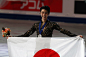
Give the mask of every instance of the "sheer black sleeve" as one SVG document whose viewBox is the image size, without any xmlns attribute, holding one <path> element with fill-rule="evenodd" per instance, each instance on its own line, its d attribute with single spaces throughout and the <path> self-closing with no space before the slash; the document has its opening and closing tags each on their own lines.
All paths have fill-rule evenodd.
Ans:
<svg viewBox="0 0 86 57">
<path fill-rule="evenodd" d="M 54 29 L 58 30 L 62 33 L 67 35 L 71 37 L 77 36 L 78 35 L 74 34 L 67 30 L 62 28 L 56 23 L 52 24 L 54 25 Z"/>
<path fill-rule="evenodd" d="M 16 36 L 14 37 L 28 37 L 34 33 L 36 29 L 35 27 L 35 23 L 32 27 L 32 28 L 22 35 Z"/>
</svg>

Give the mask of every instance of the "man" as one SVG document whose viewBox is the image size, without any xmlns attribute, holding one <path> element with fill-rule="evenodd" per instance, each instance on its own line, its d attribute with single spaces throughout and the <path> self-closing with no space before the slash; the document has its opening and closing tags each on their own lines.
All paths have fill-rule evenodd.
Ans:
<svg viewBox="0 0 86 57">
<path fill-rule="evenodd" d="M 53 30 L 55 29 L 61 32 L 62 33 L 67 35 L 71 37 L 77 36 L 84 37 L 82 35 L 78 35 L 71 33 L 71 32 L 60 27 L 57 23 L 49 21 L 48 17 L 50 13 L 50 8 L 47 6 L 42 6 L 40 9 L 40 14 L 42 18 L 40 22 L 36 23 L 35 22 L 31 29 L 26 32 L 25 34 L 17 36 L 15 37 L 28 37 L 34 33 L 36 30 L 37 34 L 37 37 L 52 37 Z"/>
</svg>

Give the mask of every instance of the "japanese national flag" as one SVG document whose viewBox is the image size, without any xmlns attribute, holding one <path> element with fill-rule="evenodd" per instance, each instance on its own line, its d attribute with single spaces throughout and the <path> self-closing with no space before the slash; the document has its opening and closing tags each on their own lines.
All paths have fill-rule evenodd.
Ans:
<svg viewBox="0 0 86 57">
<path fill-rule="evenodd" d="M 85 53 L 84 39 L 83 39 L 79 37 L 59 37 L 45 38 L 30 37 L 9 37 L 7 41 L 8 45 L 9 55 L 9 57 L 84 57 Z"/>
</svg>

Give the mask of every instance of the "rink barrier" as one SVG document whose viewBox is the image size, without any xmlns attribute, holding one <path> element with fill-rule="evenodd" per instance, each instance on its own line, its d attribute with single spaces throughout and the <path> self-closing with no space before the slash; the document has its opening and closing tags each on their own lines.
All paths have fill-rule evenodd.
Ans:
<svg viewBox="0 0 86 57">
<path fill-rule="evenodd" d="M 33 20 L 38 21 L 42 18 L 41 17 L 40 15 L 29 15 L 17 14 L 10 14 L 4 13 L 0 13 L 0 18 L 8 19 L 12 19 L 23 20 Z M 50 21 L 61 22 L 74 23 L 82 23 L 86 24 L 86 18 L 79 18 L 67 17 L 62 17 L 54 16 L 50 16 L 48 17 Z"/>
</svg>

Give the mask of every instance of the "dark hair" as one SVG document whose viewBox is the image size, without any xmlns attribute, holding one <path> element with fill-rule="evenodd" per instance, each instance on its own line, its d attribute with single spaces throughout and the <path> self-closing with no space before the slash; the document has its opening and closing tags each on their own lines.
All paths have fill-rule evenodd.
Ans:
<svg viewBox="0 0 86 57">
<path fill-rule="evenodd" d="M 48 11 L 48 15 L 50 12 L 50 7 L 48 6 L 42 6 L 40 9 L 40 13 L 42 9 L 44 9 Z"/>
</svg>

